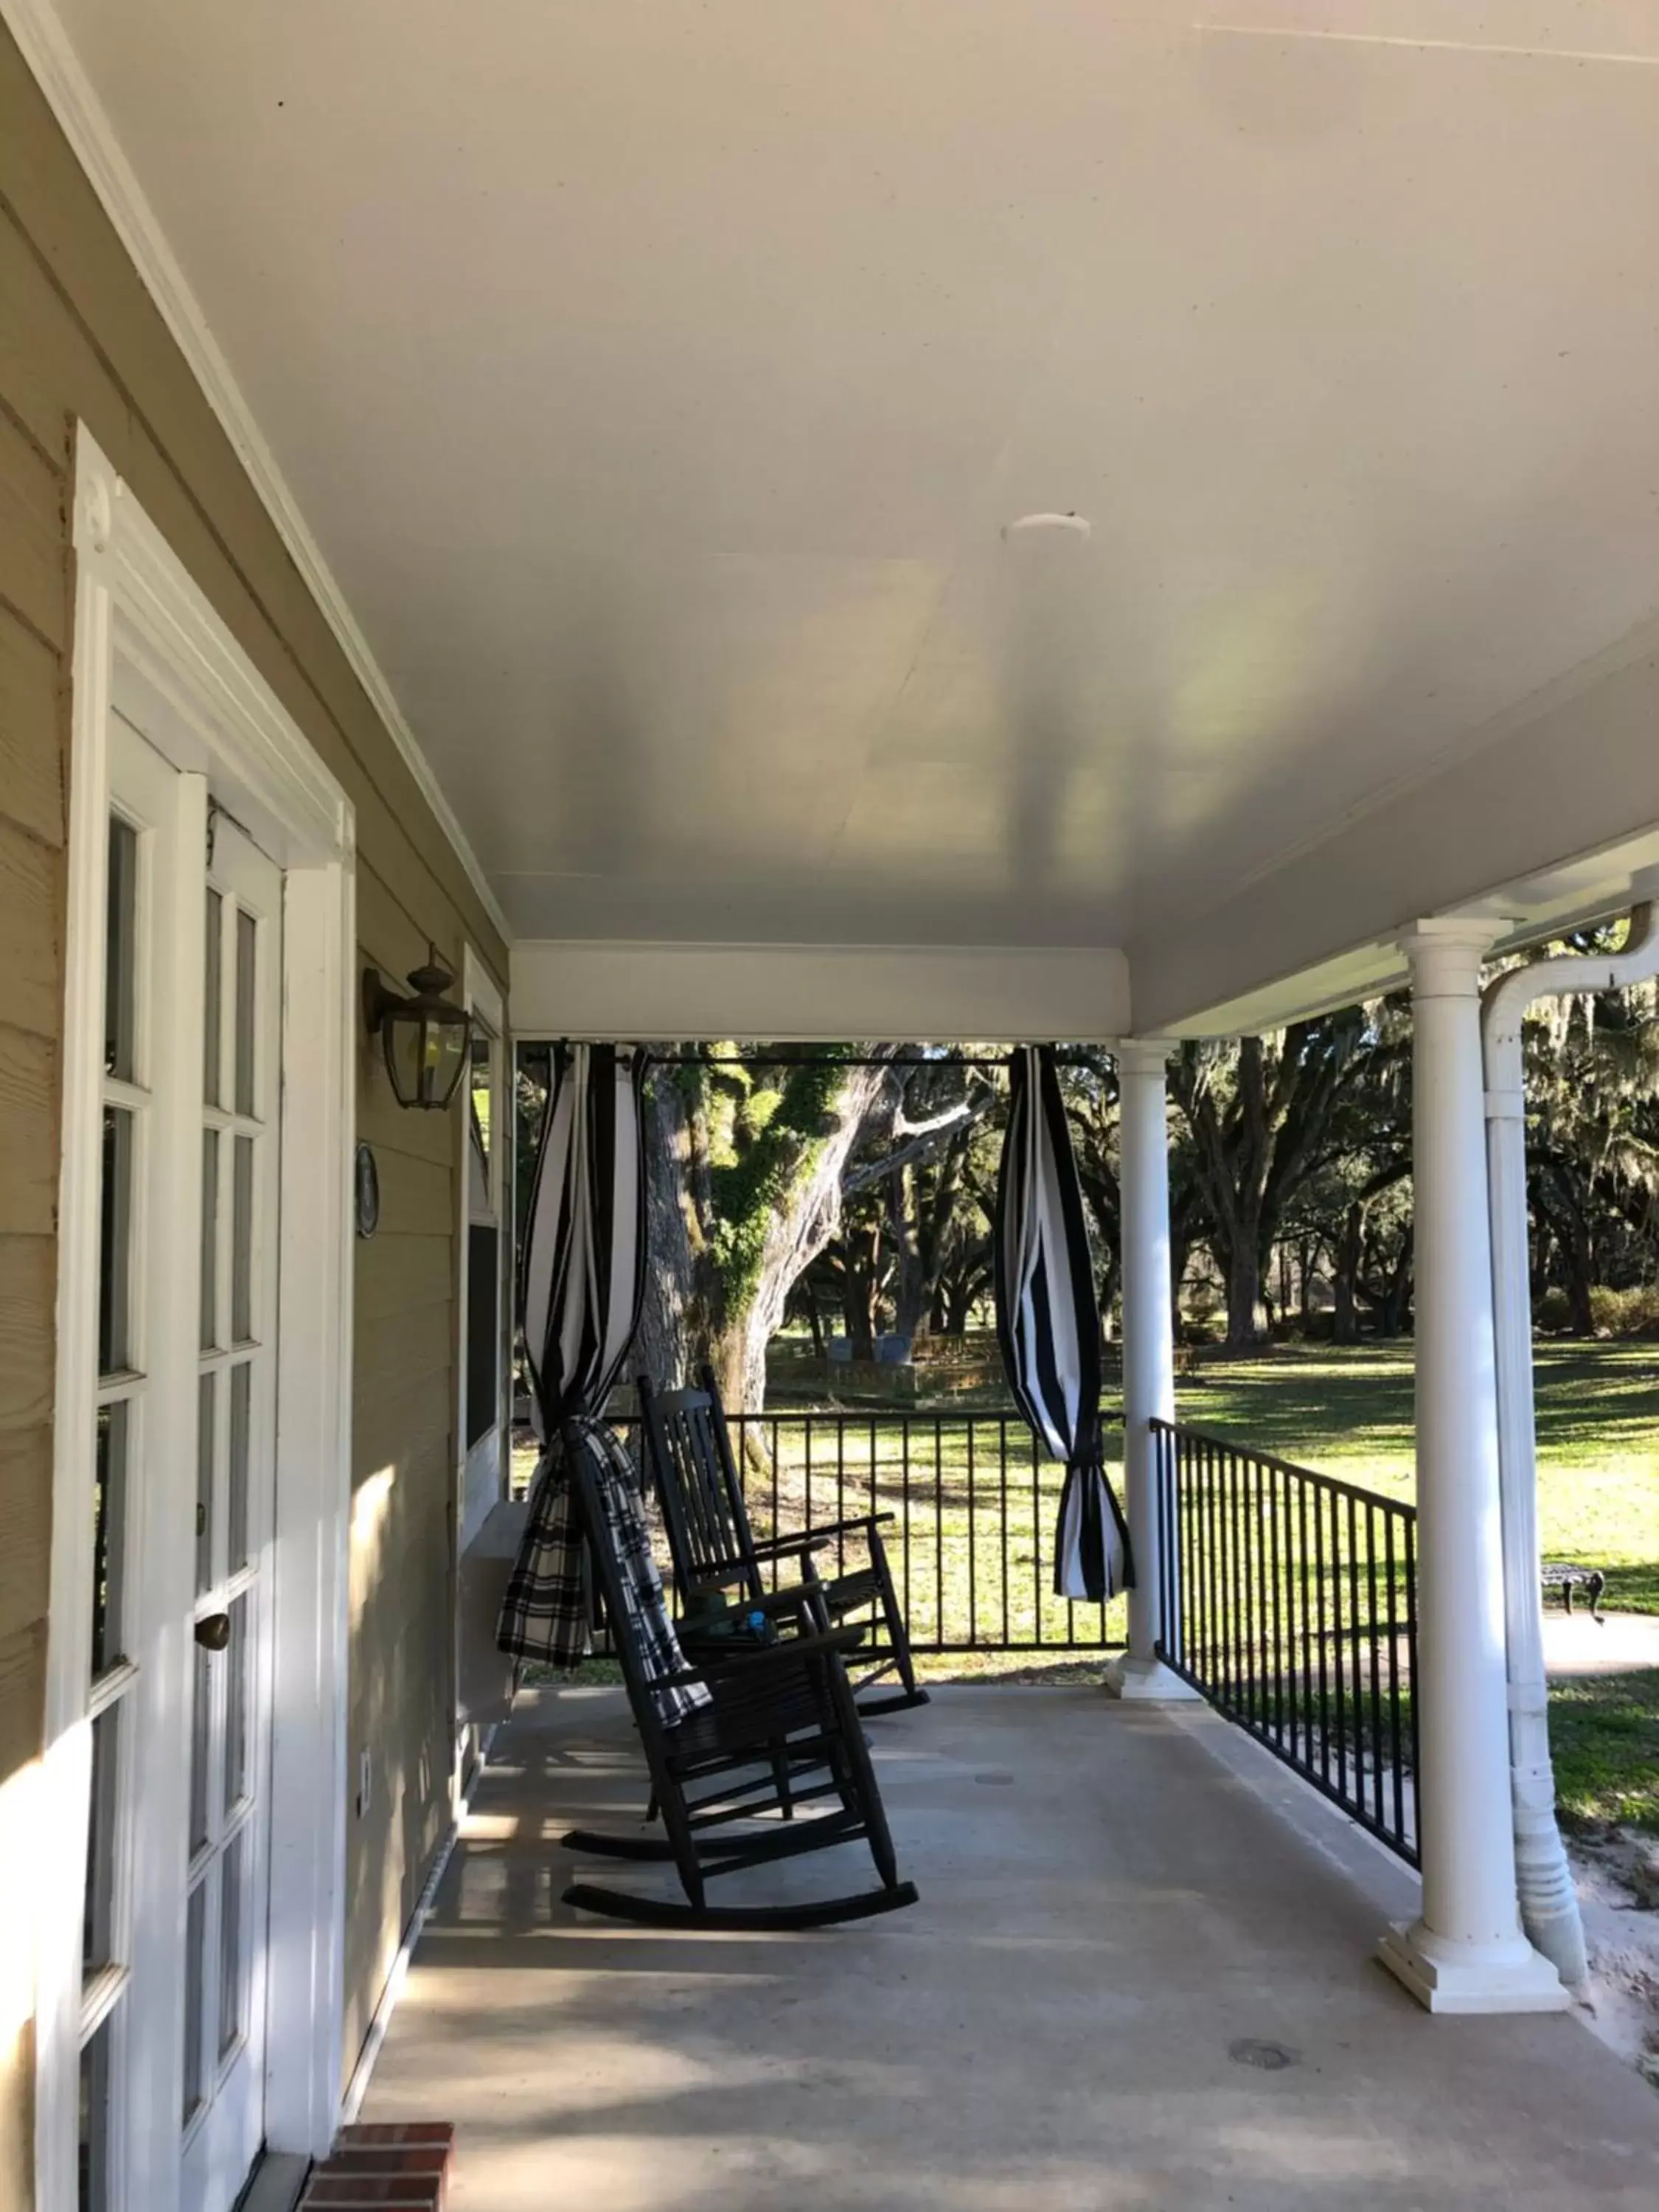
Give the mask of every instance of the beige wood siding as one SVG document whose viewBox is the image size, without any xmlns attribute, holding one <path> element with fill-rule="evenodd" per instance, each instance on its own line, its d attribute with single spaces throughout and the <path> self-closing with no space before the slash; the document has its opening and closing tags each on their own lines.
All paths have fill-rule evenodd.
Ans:
<svg viewBox="0 0 1659 2212">
<path fill-rule="evenodd" d="M 40 1753 L 47 1607 L 59 1052 L 63 985 L 68 650 L 72 605 L 67 508 L 74 421 L 82 417 L 352 800 L 356 811 L 363 956 L 399 977 L 433 941 L 457 965 L 468 939 L 499 976 L 506 951 L 452 849 L 299 574 L 4 28 L 0 26 L 0 1789 Z M 374 1765 L 366 1813 L 348 1817 L 348 2063 L 372 2014 L 387 1966 L 447 1819 L 453 1716 L 451 1604 L 455 1376 L 455 1118 L 400 1114 L 366 1044 L 359 1063 L 360 1126 L 381 1158 L 382 1232 L 358 1248 L 351 1673 L 352 1785 L 362 1747 Z M 0 2204 L 30 2203 L 33 2040 L 0 2009 Z"/>
</svg>

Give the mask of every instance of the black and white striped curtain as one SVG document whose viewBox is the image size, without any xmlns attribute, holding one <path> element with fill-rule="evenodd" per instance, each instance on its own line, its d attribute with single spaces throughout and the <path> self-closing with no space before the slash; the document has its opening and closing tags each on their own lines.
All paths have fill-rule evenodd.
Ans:
<svg viewBox="0 0 1659 2212">
<path fill-rule="evenodd" d="M 1127 1525 L 1103 1469 L 1099 1406 L 1102 1382 L 1100 1321 L 1081 1193 L 1052 1046 L 1020 1048 L 1012 1060 L 1011 1106 L 1000 1176 L 994 1234 L 995 1289 L 999 1338 L 1009 1382 L 1034 1432 L 1066 1469 L 1056 1532 L 1054 1589 L 1058 1595 L 1100 1601 L 1133 1584 Z"/>
<path fill-rule="evenodd" d="M 570 1481 L 560 1449 L 561 1421 L 601 1415 L 637 1328 L 645 1283 L 646 1236 L 645 1160 L 641 1118 L 645 1057 L 605 1045 L 561 1046 L 556 1051 L 550 1097 L 539 1141 L 519 1270 L 517 1319 L 523 1336 L 543 1455 L 532 1486 L 523 1534 L 505 1591 L 496 1629 L 496 1648 L 515 1658 L 572 1667 L 587 1650 L 592 1582 Z"/>
<path fill-rule="evenodd" d="M 552 1438 L 561 1419 L 601 1414 L 637 1328 L 646 1281 L 646 1172 L 641 1117 L 646 1056 L 602 1044 L 559 1045 L 534 1173 L 520 1267 L 519 1310 L 540 1437 Z"/>
</svg>

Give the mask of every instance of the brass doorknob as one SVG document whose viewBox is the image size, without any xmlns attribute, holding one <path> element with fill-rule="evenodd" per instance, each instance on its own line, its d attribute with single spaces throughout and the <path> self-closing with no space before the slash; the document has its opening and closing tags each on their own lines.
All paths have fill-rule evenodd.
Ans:
<svg viewBox="0 0 1659 2212">
<path fill-rule="evenodd" d="M 231 1622 L 228 1612 L 220 1612 L 203 1617 L 196 1621 L 193 1631 L 196 1642 L 206 1650 L 215 1652 L 222 1652 L 230 1641 Z"/>
</svg>

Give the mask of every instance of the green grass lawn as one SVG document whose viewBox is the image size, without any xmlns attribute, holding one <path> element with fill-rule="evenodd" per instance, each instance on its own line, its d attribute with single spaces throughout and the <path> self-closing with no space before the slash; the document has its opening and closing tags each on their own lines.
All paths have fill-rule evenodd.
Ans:
<svg viewBox="0 0 1659 2212">
<path fill-rule="evenodd" d="M 1540 1535 L 1545 1556 L 1607 1568 L 1609 1606 L 1659 1613 L 1659 1344 L 1540 1345 L 1536 1353 Z M 1410 1348 L 1281 1352 L 1201 1371 L 1179 1386 L 1180 1418 L 1301 1464 L 1398 1497 L 1415 1494 Z"/>
<path fill-rule="evenodd" d="M 1613 1822 L 1659 1836 L 1659 1669 L 1596 1676 L 1554 1685 L 1550 1698 L 1551 1736 L 1559 1805 L 1564 1825 L 1570 1830 L 1595 1832 Z"/>
</svg>

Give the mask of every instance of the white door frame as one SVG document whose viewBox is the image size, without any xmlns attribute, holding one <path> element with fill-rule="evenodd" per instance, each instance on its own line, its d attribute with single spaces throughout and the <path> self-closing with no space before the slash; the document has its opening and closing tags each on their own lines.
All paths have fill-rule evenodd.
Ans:
<svg viewBox="0 0 1659 2212">
<path fill-rule="evenodd" d="M 350 1158 L 355 1119 L 355 817 L 349 801 L 82 424 L 77 429 L 73 540 L 76 561 L 58 1296 L 54 1496 L 46 1723 L 39 1818 L 52 1849 L 41 1856 L 37 1911 L 37 2212 L 72 2212 L 76 2203 L 81 1921 L 91 1752 L 88 1717 L 96 1346 L 107 720 L 116 700 L 143 702 L 145 730 L 180 770 L 208 775 L 253 837 L 285 869 L 278 1385 L 279 1477 L 272 1589 L 276 1613 L 266 2132 L 270 2148 L 320 2157 L 330 2148 L 340 2111 L 343 1986 L 351 1294 Z"/>
<path fill-rule="evenodd" d="M 469 1147 L 471 1139 L 470 1109 L 461 1115 L 461 1155 L 457 1170 L 458 1338 L 456 1423 L 456 1550 L 464 1553 L 477 1533 L 490 1507 L 506 1495 L 510 1449 L 511 1400 L 501 1374 L 497 1375 L 493 1488 L 486 1504 L 474 1491 L 481 1468 L 481 1455 L 466 1443 L 471 1272 Z M 495 1047 L 496 1096 L 488 1176 L 501 1241 L 497 1288 L 497 1351 L 502 1369 L 506 1362 L 505 1258 L 514 1249 L 510 1165 L 515 1127 L 514 1081 L 502 994 L 469 942 L 463 949 L 462 1006 L 477 1016 Z"/>
</svg>

